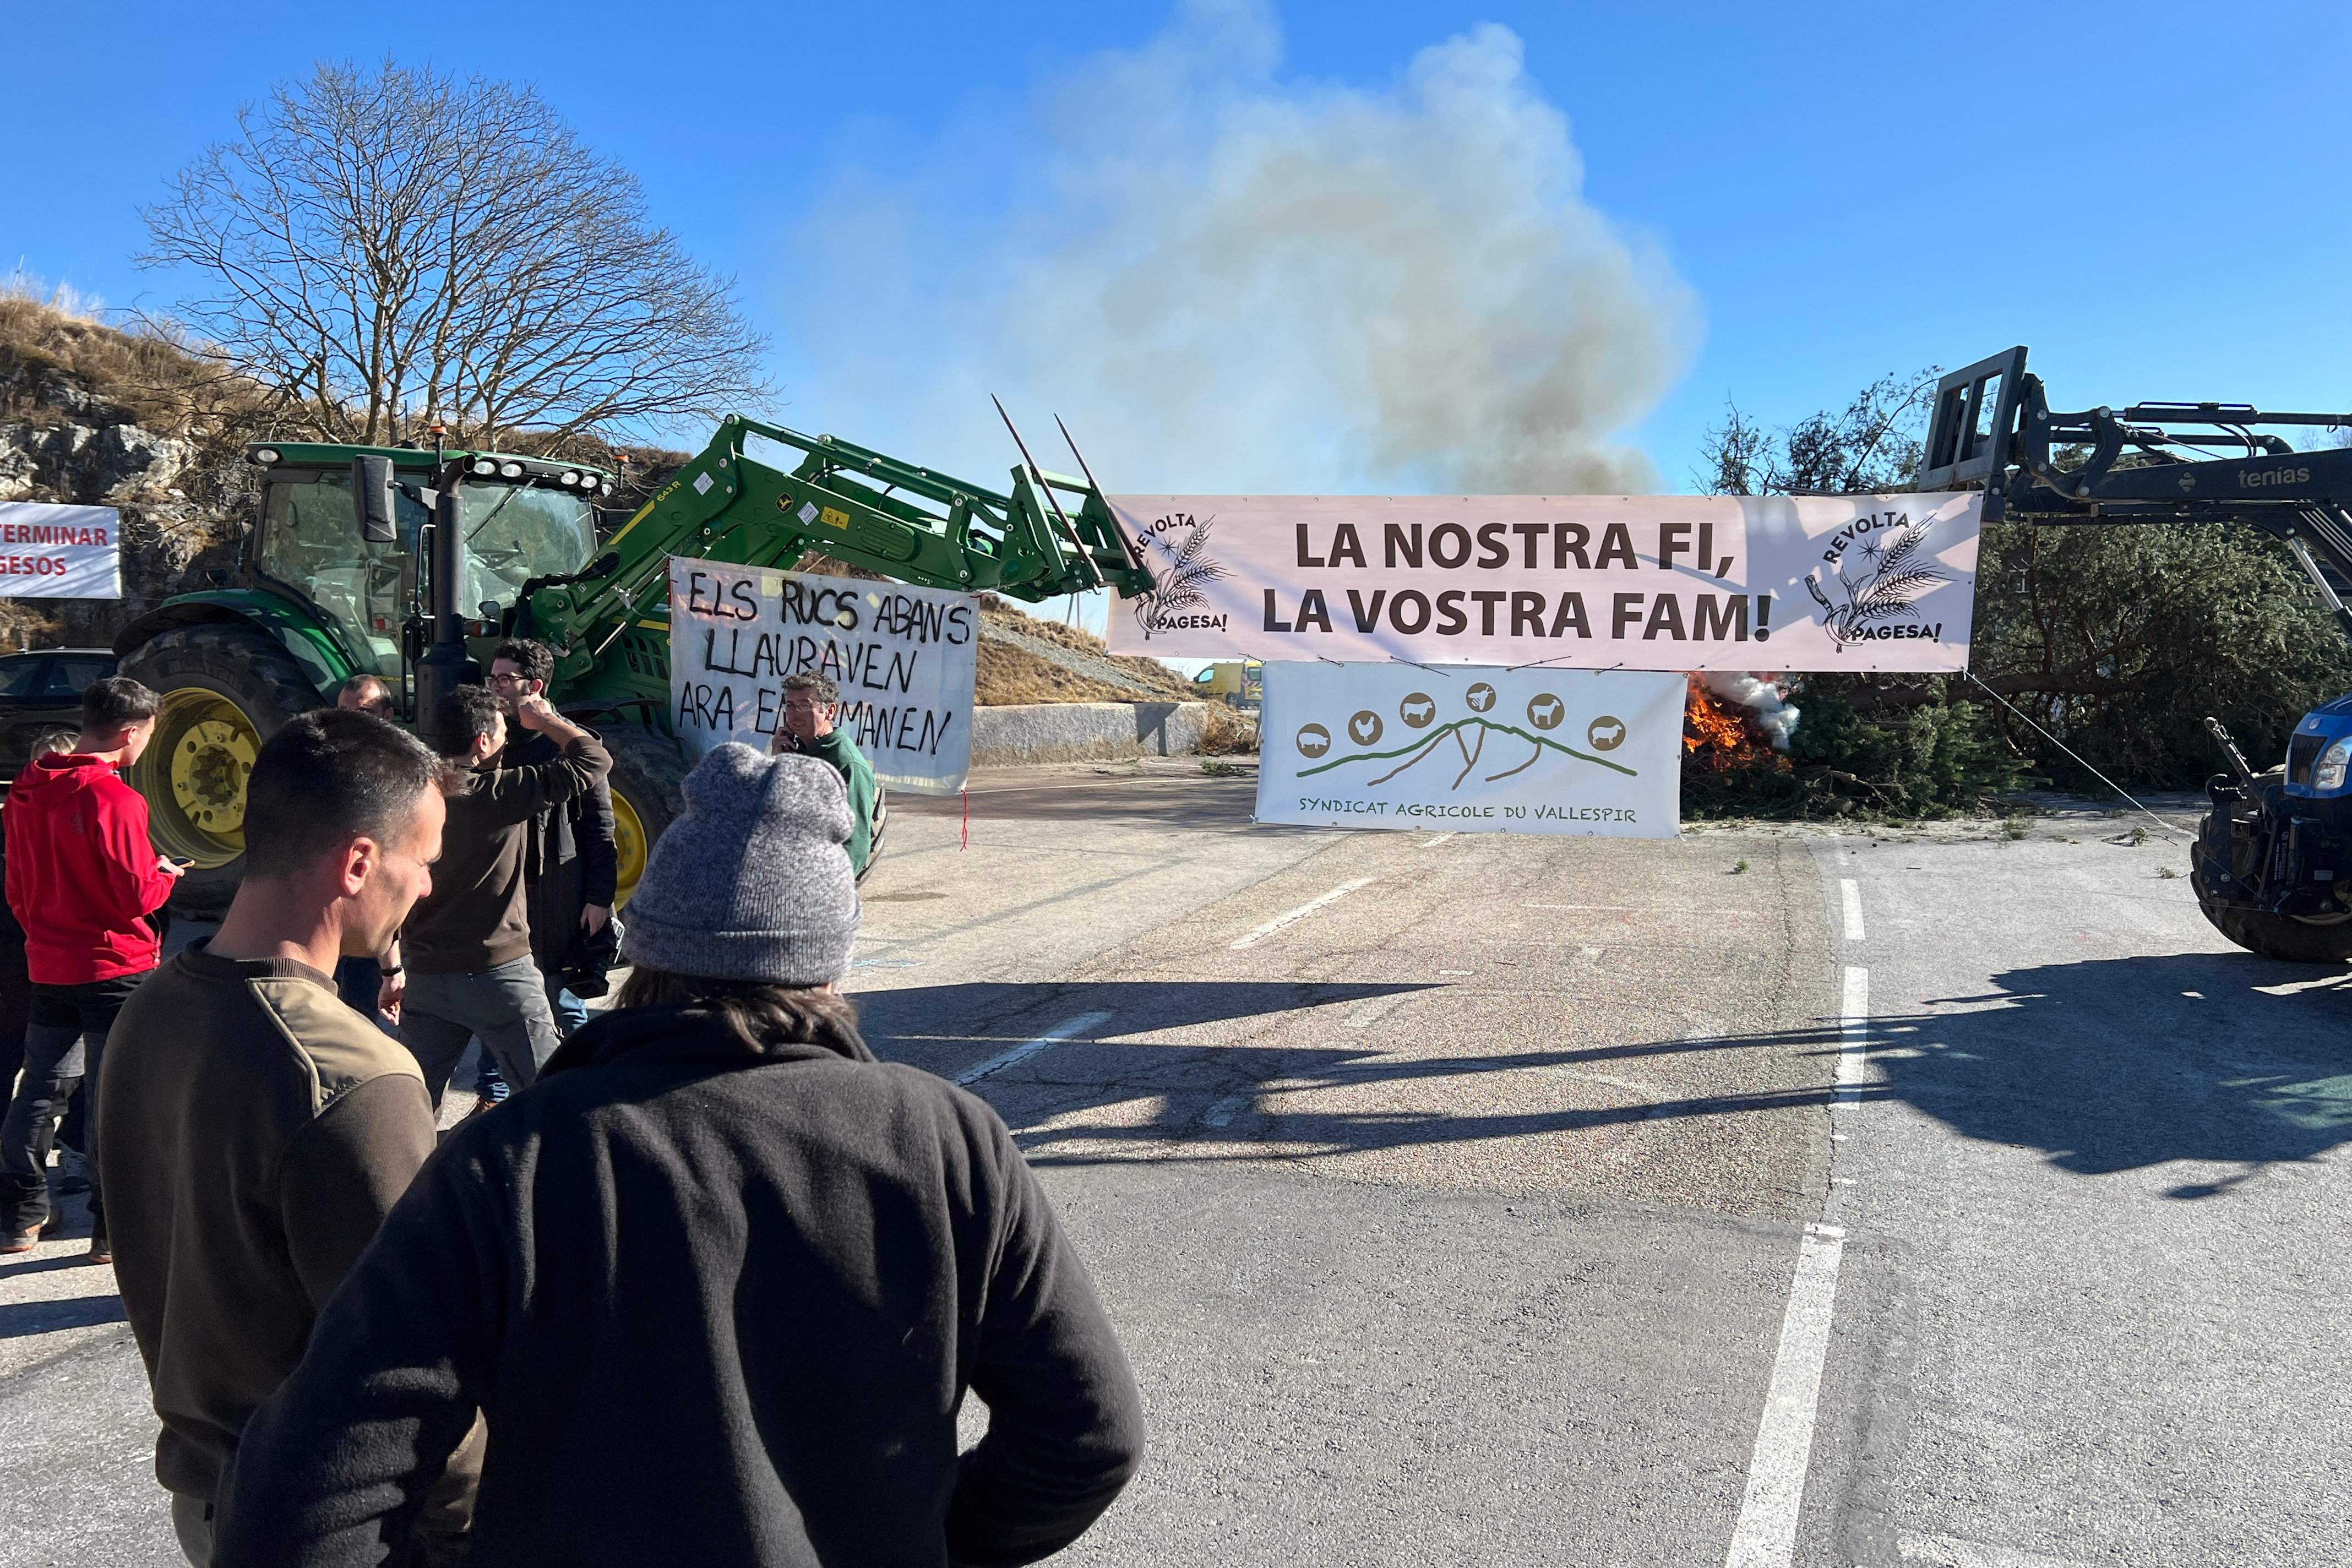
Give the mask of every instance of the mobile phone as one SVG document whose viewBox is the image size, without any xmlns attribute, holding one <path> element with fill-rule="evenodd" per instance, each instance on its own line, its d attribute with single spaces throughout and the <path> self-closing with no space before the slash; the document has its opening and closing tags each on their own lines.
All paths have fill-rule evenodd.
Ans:
<svg viewBox="0 0 2352 1568">
<path fill-rule="evenodd" d="M 184 870 L 193 868 L 195 863 L 192 858 L 168 857 L 169 863 Z"/>
</svg>

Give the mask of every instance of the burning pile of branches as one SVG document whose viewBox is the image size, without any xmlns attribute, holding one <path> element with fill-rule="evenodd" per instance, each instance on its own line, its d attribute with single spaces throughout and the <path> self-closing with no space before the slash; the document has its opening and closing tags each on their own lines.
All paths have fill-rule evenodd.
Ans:
<svg viewBox="0 0 2352 1568">
<path fill-rule="evenodd" d="M 1785 772 L 1790 765 L 1787 758 L 1774 749 L 1750 708 L 1711 691 L 1704 677 L 1696 673 L 1689 677 L 1684 736 L 1685 773 L 1726 774 L 1759 768 Z"/>
</svg>

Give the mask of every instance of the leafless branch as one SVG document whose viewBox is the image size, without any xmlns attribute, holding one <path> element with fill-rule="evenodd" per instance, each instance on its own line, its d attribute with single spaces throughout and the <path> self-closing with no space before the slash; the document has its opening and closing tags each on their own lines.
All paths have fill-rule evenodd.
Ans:
<svg viewBox="0 0 2352 1568">
<path fill-rule="evenodd" d="M 239 111 L 236 133 L 181 170 L 167 198 L 143 210 L 151 242 L 143 265 L 193 268 L 210 282 L 179 309 L 195 341 L 210 345 L 225 365 L 279 396 L 292 433 L 382 444 L 441 423 L 462 441 L 549 451 L 576 436 L 637 439 L 681 418 L 713 418 L 772 393 L 755 369 L 766 342 L 740 316 L 731 280 L 699 268 L 671 233 L 649 223 L 641 187 L 626 171 L 588 150 L 530 89 L 404 68 L 388 61 L 370 72 L 331 62 Z"/>
</svg>

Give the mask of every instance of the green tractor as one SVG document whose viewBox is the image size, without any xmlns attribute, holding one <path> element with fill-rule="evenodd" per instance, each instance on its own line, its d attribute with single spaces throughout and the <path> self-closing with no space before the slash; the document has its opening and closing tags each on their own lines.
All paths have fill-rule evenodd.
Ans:
<svg viewBox="0 0 2352 1568">
<path fill-rule="evenodd" d="M 735 417 L 608 540 L 600 542 L 596 505 L 615 490 L 614 475 L 579 463 L 508 454 L 298 443 L 256 444 L 247 457 L 264 471 L 263 499 L 235 564 L 211 590 L 174 597 L 126 626 L 114 644 L 122 671 L 163 694 L 156 740 L 128 776 L 148 801 L 158 850 L 193 861 L 179 902 L 195 911 L 225 906 L 243 871 L 245 781 L 262 742 L 290 716 L 330 703 L 341 681 L 363 671 L 384 679 L 402 721 L 415 724 L 453 685 L 478 680 L 490 648 L 506 637 L 536 637 L 558 656 L 551 701 L 602 733 L 611 752 L 621 900 L 630 896 L 654 842 L 676 814 L 688 758 L 672 735 L 667 561 L 672 555 L 789 569 L 811 553 L 919 585 L 999 592 L 1035 602 L 1105 584 L 1130 595 L 1150 590 L 1150 574 L 1129 552 L 1095 484 L 1022 464 L 1004 495 L 849 444 Z"/>
</svg>

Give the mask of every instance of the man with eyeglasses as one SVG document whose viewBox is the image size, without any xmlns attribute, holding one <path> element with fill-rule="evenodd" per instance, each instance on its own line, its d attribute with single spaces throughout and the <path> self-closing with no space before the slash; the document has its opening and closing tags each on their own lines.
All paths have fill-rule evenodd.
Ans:
<svg viewBox="0 0 2352 1568">
<path fill-rule="evenodd" d="M 771 747 L 772 754 L 794 753 L 814 757 L 833 767 L 844 779 L 852 818 L 852 834 L 846 847 L 855 878 L 861 881 L 880 845 L 887 821 L 885 799 L 870 763 L 847 732 L 836 727 L 840 712 L 839 689 L 832 679 L 812 671 L 799 671 L 782 681 L 783 705 Z"/>
<path fill-rule="evenodd" d="M 609 781 L 601 779 L 591 788 L 544 810 L 533 823 L 524 862 L 534 958 L 543 975 L 559 1026 L 566 1036 L 588 1021 L 587 1004 L 564 986 L 566 973 L 589 966 L 582 951 L 585 943 L 610 924 L 616 895 L 618 865 Z M 533 639 L 513 639 L 500 645 L 493 654 L 488 684 L 512 721 L 522 698 L 545 695 L 553 673 L 554 655 L 547 646 Z M 554 761 L 561 755 L 555 742 L 543 732 L 518 730 L 511 724 L 500 766 L 523 768 Z"/>
</svg>

